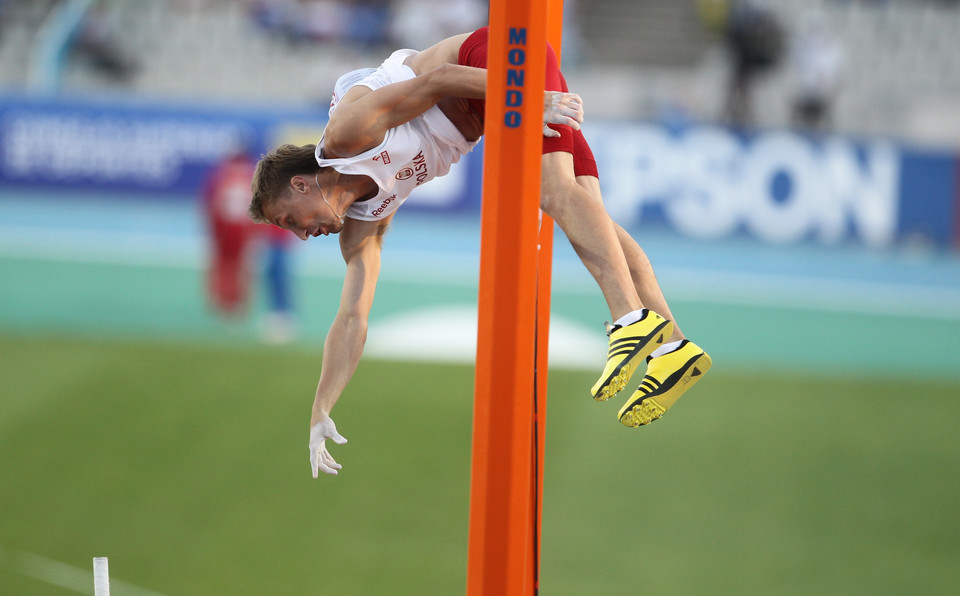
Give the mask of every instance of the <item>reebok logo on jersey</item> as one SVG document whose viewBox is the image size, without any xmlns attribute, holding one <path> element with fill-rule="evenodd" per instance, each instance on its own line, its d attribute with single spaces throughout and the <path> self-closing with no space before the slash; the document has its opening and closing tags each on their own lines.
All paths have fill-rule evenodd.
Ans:
<svg viewBox="0 0 960 596">
<path fill-rule="evenodd" d="M 388 164 L 392 162 L 387 151 L 383 151 L 379 155 L 372 158 L 375 161 L 382 161 L 383 164 Z"/>
<path fill-rule="evenodd" d="M 385 199 L 377 209 L 373 210 L 371 214 L 374 216 L 379 216 L 383 213 L 387 206 L 391 204 L 395 200 L 397 196 L 396 194 L 392 194 L 392 195 Z"/>
</svg>

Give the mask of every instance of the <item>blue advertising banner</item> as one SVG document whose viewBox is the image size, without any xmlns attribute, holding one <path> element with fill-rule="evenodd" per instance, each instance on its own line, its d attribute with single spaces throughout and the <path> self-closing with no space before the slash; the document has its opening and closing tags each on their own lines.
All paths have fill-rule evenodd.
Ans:
<svg viewBox="0 0 960 596">
<path fill-rule="evenodd" d="M 19 185 L 56 184 L 58 188 L 89 191 L 116 190 L 194 196 L 209 168 L 228 152 L 244 146 L 256 154 L 268 144 L 270 131 L 283 116 L 256 111 L 234 111 L 216 107 L 181 107 L 118 102 L 112 103 L 25 98 L 0 99 L 0 183 Z M 307 112 L 292 115 L 306 121 L 325 121 L 325 112 L 322 119 Z"/>
<path fill-rule="evenodd" d="M 955 155 L 923 153 L 883 140 L 857 140 L 836 136 L 814 138 L 787 131 L 763 131 L 747 138 L 720 127 L 698 126 L 677 132 L 658 125 L 643 124 L 601 123 L 586 133 L 597 157 L 606 206 L 624 227 L 662 223 L 686 235 L 701 239 L 716 239 L 745 234 L 774 245 L 808 241 L 830 244 L 853 241 L 876 247 L 887 246 L 909 235 L 921 235 L 937 243 L 951 243 L 957 194 L 956 159 Z"/>
<path fill-rule="evenodd" d="M 905 150 L 903 154 L 900 183 L 901 193 L 898 229 L 898 234 L 902 239 L 928 238 L 941 243 L 960 242 L 960 231 L 957 227 L 958 208 L 960 208 L 960 159 L 954 155 L 916 150 Z"/>
<path fill-rule="evenodd" d="M 699 125 L 676 129 L 653 123 L 593 121 L 584 130 L 597 159 L 606 208 L 623 227 L 664 226 L 689 237 L 710 240 L 744 235 L 769 244 L 813 243 L 857 243 L 878 248 L 917 238 L 945 247 L 957 242 L 958 200 L 958 157 L 952 153 L 921 150 L 882 139 L 857 140 L 840 136 L 810 137 L 784 130 L 761 131 L 747 137 L 717 126 Z M 40 185 L 87 192 L 120 191 L 147 198 L 159 195 L 194 200 L 208 170 L 227 153 L 243 145 L 258 154 L 282 142 L 316 143 L 326 122 L 326 108 L 266 111 L 208 107 L 7 97 L 0 99 L 0 186 Z M 417 190 L 403 208 L 475 213 L 479 211 L 482 180 L 482 143 L 447 175 Z"/>
</svg>

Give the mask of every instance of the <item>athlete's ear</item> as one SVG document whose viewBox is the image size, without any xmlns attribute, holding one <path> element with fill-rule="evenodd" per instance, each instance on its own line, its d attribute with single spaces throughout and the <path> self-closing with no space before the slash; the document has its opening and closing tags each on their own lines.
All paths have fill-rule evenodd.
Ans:
<svg viewBox="0 0 960 596">
<path fill-rule="evenodd" d="M 308 192 L 310 187 L 309 183 L 305 177 L 299 175 L 295 175 L 290 180 L 290 185 L 294 191 L 304 194 Z"/>
</svg>

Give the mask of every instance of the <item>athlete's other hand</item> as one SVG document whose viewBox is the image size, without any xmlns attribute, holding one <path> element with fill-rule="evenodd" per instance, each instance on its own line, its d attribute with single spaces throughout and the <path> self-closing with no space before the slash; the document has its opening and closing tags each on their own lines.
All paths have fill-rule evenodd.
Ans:
<svg viewBox="0 0 960 596">
<path fill-rule="evenodd" d="M 544 91 L 544 118 L 543 135 L 549 137 L 559 137 L 560 133 L 547 125 L 550 124 L 570 126 L 576 130 L 580 130 L 580 124 L 584 121 L 582 100 L 578 94 L 553 91 Z"/>
<path fill-rule="evenodd" d="M 328 417 L 311 426 L 309 445 L 311 466 L 313 477 L 318 478 L 319 470 L 327 474 L 337 475 L 342 466 L 334 460 L 326 448 L 325 441 L 329 438 L 339 445 L 347 443 L 347 439 L 340 435 L 333 420 Z"/>
</svg>

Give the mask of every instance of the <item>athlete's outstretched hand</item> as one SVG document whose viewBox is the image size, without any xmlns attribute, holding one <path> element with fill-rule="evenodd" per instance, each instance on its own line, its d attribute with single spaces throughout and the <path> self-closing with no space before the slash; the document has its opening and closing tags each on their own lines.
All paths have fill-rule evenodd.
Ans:
<svg viewBox="0 0 960 596">
<path fill-rule="evenodd" d="M 329 417 L 313 425 L 311 429 L 309 445 L 311 466 L 313 477 L 318 479 L 318 472 L 322 471 L 327 474 L 337 475 L 342 466 L 333 459 L 326 448 L 325 441 L 329 438 L 339 445 L 347 443 L 347 439 L 338 433 L 334 421 Z"/>
<path fill-rule="evenodd" d="M 543 135 L 549 137 L 557 137 L 561 136 L 559 132 L 550 128 L 547 124 L 567 125 L 572 127 L 576 130 L 580 130 L 580 124 L 584 121 L 582 100 L 578 94 L 551 91 L 544 91 L 544 116 Z"/>
</svg>

